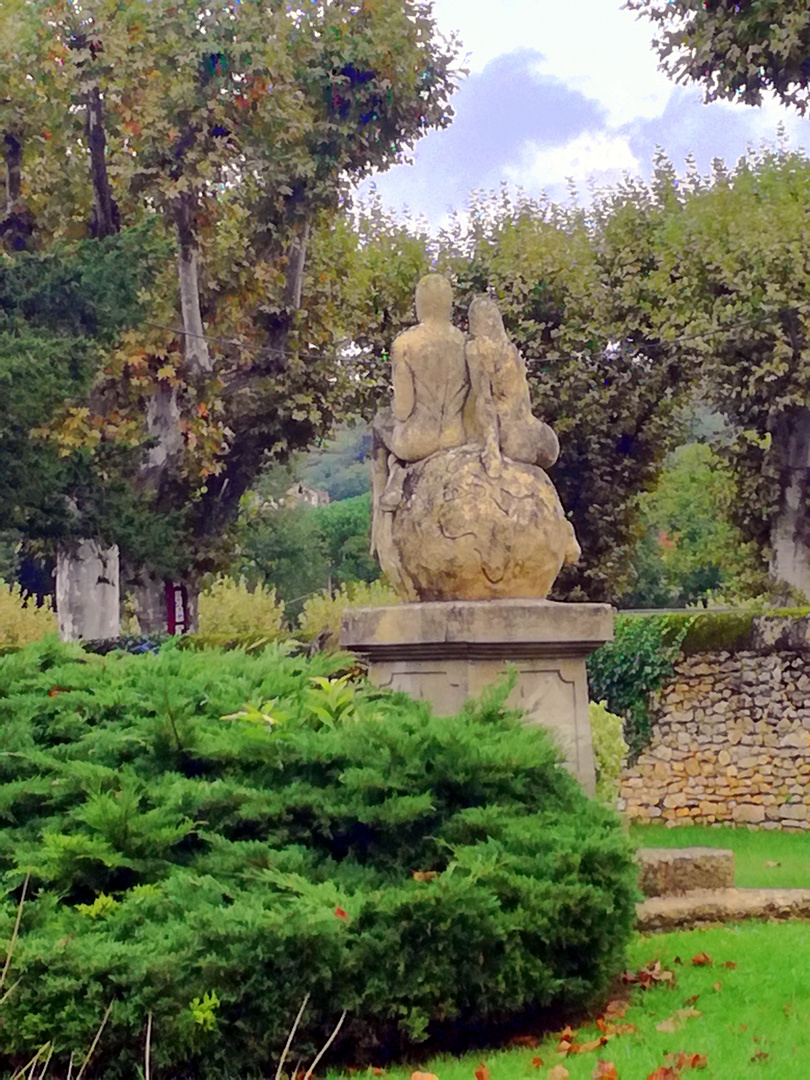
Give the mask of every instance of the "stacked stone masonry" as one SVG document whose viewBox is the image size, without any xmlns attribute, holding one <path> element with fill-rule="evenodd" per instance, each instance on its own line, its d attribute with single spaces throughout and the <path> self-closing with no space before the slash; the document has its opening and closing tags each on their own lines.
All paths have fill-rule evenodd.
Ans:
<svg viewBox="0 0 810 1080">
<path fill-rule="evenodd" d="M 651 743 L 633 767 L 626 768 L 622 774 L 619 807 L 631 820 L 681 823 L 741 823 L 768 829 L 807 830 L 810 826 L 810 658 L 805 651 L 744 651 L 704 653 L 680 658 L 670 682 L 661 689 L 654 706 Z"/>
</svg>

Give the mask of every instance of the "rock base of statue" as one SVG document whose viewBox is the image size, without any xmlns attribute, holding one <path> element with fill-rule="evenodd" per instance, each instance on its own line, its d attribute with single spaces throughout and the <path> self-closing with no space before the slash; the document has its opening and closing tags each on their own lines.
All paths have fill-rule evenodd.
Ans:
<svg viewBox="0 0 810 1080">
<path fill-rule="evenodd" d="M 549 728 L 565 755 L 566 764 L 588 794 L 594 794 L 594 762 L 589 719 L 585 656 L 613 637 L 613 611 L 609 605 L 556 603 L 544 600 L 511 600 L 495 601 L 453 601 L 407 604 L 385 608 L 348 610 L 343 616 L 340 645 L 368 661 L 371 682 L 429 702 L 438 716 L 454 716 L 469 698 L 475 697 L 505 673 L 509 664 L 516 668 L 517 680 L 507 704 L 523 709 L 526 723 Z"/>
<path fill-rule="evenodd" d="M 434 601 L 460 598 L 473 600 L 546 597 L 564 562 L 577 560 L 580 550 L 552 482 L 541 468 L 501 458 L 485 469 L 480 445 L 467 445 L 440 452 L 405 468 L 399 508 L 392 512 L 375 511 L 374 544 L 382 569 L 399 593 L 410 601 Z"/>
</svg>

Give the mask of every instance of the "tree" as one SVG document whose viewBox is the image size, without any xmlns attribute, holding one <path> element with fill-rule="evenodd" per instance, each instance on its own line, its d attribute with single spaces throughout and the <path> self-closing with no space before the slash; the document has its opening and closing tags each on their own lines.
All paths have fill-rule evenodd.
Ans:
<svg viewBox="0 0 810 1080">
<path fill-rule="evenodd" d="M 766 229 L 756 246 L 763 256 L 756 270 L 756 286 L 744 300 L 742 274 L 733 285 L 727 267 L 707 264 L 728 313 L 745 309 L 756 325 L 745 342 L 725 343 L 717 370 L 717 397 L 743 430 L 735 455 L 740 463 L 748 457 L 747 481 L 741 490 L 746 530 L 769 550 L 772 573 L 788 587 L 810 597 L 810 525 L 805 494 L 810 486 L 810 413 L 806 370 L 805 319 L 806 278 L 801 243 L 807 206 L 806 161 L 792 156 L 764 162 L 754 178 L 746 168 L 732 179 L 735 189 L 748 188 L 748 207 Z M 715 0 L 704 3 L 697 0 L 629 0 L 626 6 L 650 18 L 660 29 L 654 44 L 666 72 L 679 81 L 701 81 L 708 100 L 718 96 L 758 106 L 767 92 L 805 115 L 810 95 L 810 10 L 784 0 L 729 4 Z M 803 206 L 791 205 L 789 231 L 778 234 L 761 212 L 764 201 L 780 202 L 783 212 L 801 187 Z M 754 241 L 740 205 L 737 225 Z M 776 281 L 766 283 L 764 262 Z"/>
<path fill-rule="evenodd" d="M 691 442 L 676 449 L 670 456 L 655 489 L 640 496 L 641 516 L 645 531 L 636 551 L 635 564 L 637 576 L 631 592 L 619 599 L 621 607 L 682 607 L 708 601 L 719 594 L 726 600 L 746 599 L 763 592 L 762 572 L 752 543 L 744 543 L 740 531 L 731 522 L 731 508 L 736 499 L 735 484 L 729 467 L 707 443 Z"/>
<path fill-rule="evenodd" d="M 660 35 L 653 41 L 664 71 L 678 82 L 698 81 L 704 84 L 707 102 L 718 97 L 761 106 L 764 93 L 774 93 L 784 104 L 797 108 L 803 116 L 810 102 L 810 13 L 806 6 L 789 0 L 741 0 L 731 3 L 726 0 L 626 0 L 625 7 L 638 12 L 655 23 Z"/>
<path fill-rule="evenodd" d="M 387 168 L 427 129 L 449 123 L 455 47 L 436 38 L 428 4 L 384 0 L 359 6 L 346 0 L 294 10 L 279 2 L 175 5 L 166 0 L 46 4 L 18 2 L 6 67 L 13 63 L 16 43 L 29 44 L 31 67 L 47 84 L 56 66 L 63 108 L 57 117 L 72 186 L 56 196 L 27 169 L 24 146 L 20 166 L 31 204 L 62 202 L 71 221 L 86 221 L 97 235 L 155 213 L 176 245 L 177 265 L 166 265 L 149 292 L 150 324 L 123 335 L 96 378 L 91 402 L 76 402 L 53 421 L 51 434 L 57 442 L 81 429 L 85 408 L 101 423 L 140 423 L 141 466 L 136 484 L 157 514 L 180 515 L 183 536 L 181 572 L 193 600 L 200 574 L 224 558 L 221 539 L 236 516 L 239 500 L 268 455 L 280 459 L 327 432 L 342 409 L 334 394 L 342 374 L 331 327 L 319 310 L 320 279 L 304 294 L 305 261 L 310 236 L 326 229 L 353 182 L 373 168 Z M 145 630 L 165 625 L 161 551 L 129 561 Z M 31 112 L 26 80 L 12 90 L 0 120 L 7 132 Z M 44 29 L 32 40 L 20 28 L 32 14 Z M 87 156 L 90 175 L 75 179 L 75 160 Z"/>
</svg>

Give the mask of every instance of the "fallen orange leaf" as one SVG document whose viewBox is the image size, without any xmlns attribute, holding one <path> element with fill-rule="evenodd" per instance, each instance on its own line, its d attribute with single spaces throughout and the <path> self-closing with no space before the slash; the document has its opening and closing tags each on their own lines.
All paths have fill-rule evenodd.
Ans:
<svg viewBox="0 0 810 1080">
<path fill-rule="evenodd" d="M 550 1069 L 547 1075 L 547 1080 L 569 1080 L 570 1073 L 563 1065 L 556 1065 Z"/>
<path fill-rule="evenodd" d="M 608 1042 L 608 1037 L 603 1034 L 600 1038 L 582 1043 L 576 1047 L 576 1051 L 572 1049 L 572 1052 L 581 1053 L 587 1053 L 600 1048 Z"/>
<path fill-rule="evenodd" d="M 425 1073 L 417 1071 L 412 1073 L 410 1080 L 439 1080 L 438 1075 L 431 1073 Z"/>
<path fill-rule="evenodd" d="M 693 966 L 713 966 L 713 959 L 705 952 L 701 952 L 692 958 L 691 962 Z"/>
<path fill-rule="evenodd" d="M 599 1060 L 591 1075 L 591 1080 L 618 1080 L 618 1075 L 616 1067 L 613 1062 L 607 1062 Z"/>
<path fill-rule="evenodd" d="M 661 1066 L 648 1076 L 647 1075 L 647 1080 L 681 1080 L 680 1076 L 678 1072 L 666 1066 Z"/>
<path fill-rule="evenodd" d="M 544 1065 L 543 1060 L 538 1056 L 532 1057 L 532 1064 L 533 1068 L 538 1069 Z"/>
<path fill-rule="evenodd" d="M 713 985 L 713 989 L 715 992 L 719 992 L 721 990 L 722 986 L 722 982 L 718 980 Z"/>
<path fill-rule="evenodd" d="M 737 966 L 736 962 L 731 961 L 727 961 L 722 965 L 726 968 L 732 970 L 736 970 Z"/>
<path fill-rule="evenodd" d="M 344 921 L 348 921 L 349 917 L 347 912 L 339 906 L 335 906 L 334 915 L 338 918 Z"/>
<path fill-rule="evenodd" d="M 490 1080 L 490 1074 L 488 1068 L 484 1063 L 481 1063 L 479 1067 L 474 1072 L 475 1080 Z"/>
</svg>

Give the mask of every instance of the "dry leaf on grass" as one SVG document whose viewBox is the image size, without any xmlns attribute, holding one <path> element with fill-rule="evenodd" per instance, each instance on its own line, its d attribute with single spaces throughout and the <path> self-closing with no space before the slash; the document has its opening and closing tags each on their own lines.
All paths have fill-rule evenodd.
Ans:
<svg viewBox="0 0 810 1080">
<path fill-rule="evenodd" d="M 764 867 L 769 868 L 777 868 L 781 866 L 781 863 L 777 861 L 765 861 L 763 864 Z"/>
<path fill-rule="evenodd" d="M 563 1066 L 558 1064 L 549 1070 L 547 1076 L 547 1080 L 569 1080 L 569 1071 Z"/>
<path fill-rule="evenodd" d="M 736 962 L 730 961 L 726 961 L 722 966 L 728 969 L 732 970 L 736 970 L 737 966 Z"/>
<path fill-rule="evenodd" d="M 673 1034 L 682 1028 L 688 1019 L 701 1016 L 701 1012 L 690 1007 L 677 1010 L 672 1016 L 656 1024 L 656 1030 L 663 1033 Z"/>
<path fill-rule="evenodd" d="M 544 1065 L 543 1059 L 538 1056 L 532 1057 L 532 1068 L 538 1069 Z"/>
<path fill-rule="evenodd" d="M 707 1058 L 706 1054 L 690 1053 L 682 1051 L 665 1055 L 665 1063 L 676 1070 L 681 1071 L 688 1069 L 705 1068 L 707 1065 Z"/>
<path fill-rule="evenodd" d="M 673 986 L 675 985 L 675 977 L 672 971 L 662 967 L 660 960 L 656 959 L 650 962 L 644 967 L 635 972 L 627 970 L 622 975 L 623 982 L 630 984 L 637 984 L 646 989 L 658 983 L 663 983 Z"/>
<path fill-rule="evenodd" d="M 693 966 L 713 966 L 713 959 L 705 952 L 701 952 L 692 958 L 691 962 Z"/>
<path fill-rule="evenodd" d="M 482 1062 L 475 1070 L 474 1074 L 475 1080 L 490 1080 L 490 1074 L 486 1064 Z"/>
<path fill-rule="evenodd" d="M 600 1059 L 591 1074 L 591 1080 L 618 1080 L 618 1075 L 616 1067 L 613 1062 L 606 1062 Z"/>
<path fill-rule="evenodd" d="M 431 1073 L 425 1073 L 418 1071 L 416 1071 L 411 1074 L 410 1080 L 439 1080 L 438 1075 Z"/>
</svg>

